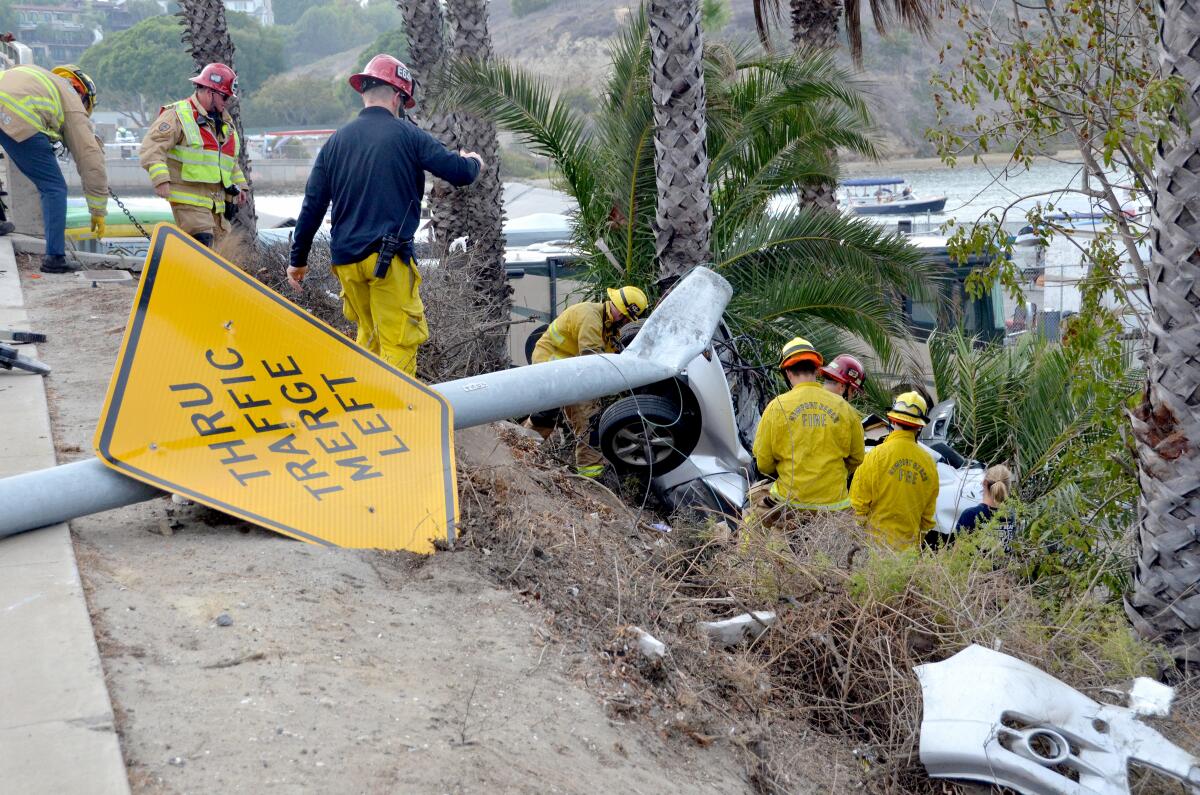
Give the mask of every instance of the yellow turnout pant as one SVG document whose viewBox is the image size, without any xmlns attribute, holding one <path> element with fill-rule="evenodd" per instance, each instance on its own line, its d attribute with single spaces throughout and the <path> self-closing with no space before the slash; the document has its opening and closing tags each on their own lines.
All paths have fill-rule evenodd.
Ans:
<svg viewBox="0 0 1200 795">
<path fill-rule="evenodd" d="M 587 477 L 598 477 L 603 473 L 605 460 L 601 453 L 589 444 L 589 430 L 590 422 L 599 409 L 599 401 L 588 401 L 583 403 L 575 404 L 563 407 L 568 423 L 576 438 L 575 455 L 576 472 Z"/>
<path fill-rule="evenodd" d="M 334 266 L 334 271 L 342 287 L 344 317 L 357 325 L 356 343 L 409 375 L 415 375 L 418 346 L 429 338 L 429 334 L 419 290 L 421 279 L 414 260 L 405 261 L 395 256 L 384 278 L 374 277 L 377 254 L 372 254 L 359 262 Z"/>
<path fill-rule="evenodd" d="M 606 462 L 602 454 L 589 444 L 589 428 L 591 420 L 599 409 L 599 401 L 588 401 L 583 403 L 566 406 L 562 409 L 568 425 L 575 436 L 576 441 L 574 453 L 576 473 L 589 477 L 600 477 L 603 473 Z M 554 430 L 552 426 L 537 424 L 532 416 L 526 423 L 526 427 L 536 430 L 544 439 L 549 437 Z"/>
<path fill-rule="evenodd" d="M 826 510 L 799 508 L 781 501 L 771 494 L 772 480 L 762 480 L 752 485 L 748 494 L 750 509 L 746 517 L 746 522 L 757 522 L 766 527 L 788 535 L 793 535 L 801 530 L 806 523 L 820 516 L 850 515 L 849 509 Z"/>
</svg>

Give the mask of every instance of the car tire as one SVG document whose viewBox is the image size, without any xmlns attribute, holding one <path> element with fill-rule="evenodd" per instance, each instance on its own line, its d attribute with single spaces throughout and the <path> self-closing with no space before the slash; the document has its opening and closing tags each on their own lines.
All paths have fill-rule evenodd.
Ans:
<svg viewBox="0 0 1200 795">
<path fill-rule="evenodd" d="M 676 468 L 686 460 L 698 443 L 700 434 L 700 422 L 684 413 L 678 402 L 655 395 L 637 394 L 618 399 L 602 413 L 599 426 L 600 449 L 605 458 L 621 472 L 651 477 L 664 474 Z"/>
<path fill-rule="evenodd" d="M 734 506 L 701 478 L 678 486 L 662 496 L 662 500 L 668 507 L 672 516 L 682 515 L 701 522 L 710 518 L 740 521 L 742 517 L 741 506 Z"/>
<path fill-rule="evenodd" d="M 627 323 L 620 329 L 619 336 L 619 341 L 620 349 L 623 350 L 631 344 L 645 321 L 643 320 L 638 320 Z"/>
<path fill-rule="evenodd" d="M 532 331 L 528 336 L 525 342 L 525 356 L 528 364 L 532 364 L 532 357 L 537 343 L 547 330 L 550 324 L 541 324 Z"/>
</svg>

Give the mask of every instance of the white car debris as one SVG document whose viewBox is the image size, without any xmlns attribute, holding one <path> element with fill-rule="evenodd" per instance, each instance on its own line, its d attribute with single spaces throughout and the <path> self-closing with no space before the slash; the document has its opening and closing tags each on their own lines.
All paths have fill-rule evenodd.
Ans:
<svg viewBox="0 0 1200 795">
<path fill-rule="evenodd" d="M 1174 777 L 1200 794 L 1200 762 L 1138 719 L 1144 714 L 1161 714 L 1170 704 L 1163 685 L 1148 679 L 1136 679 L 1130 698 L 1131 708 L 1099 703 L 1035 667 L 1013 657 L 973 644 L 946 661 L 915 667 L 925 700 L 920 739 L 920 759 L 932 777 L 981 781 L 1013 789 L 1028 795 L 1123 795 L 1129 792 L 1129 767 L 1131 762 Z"/>
</svg>

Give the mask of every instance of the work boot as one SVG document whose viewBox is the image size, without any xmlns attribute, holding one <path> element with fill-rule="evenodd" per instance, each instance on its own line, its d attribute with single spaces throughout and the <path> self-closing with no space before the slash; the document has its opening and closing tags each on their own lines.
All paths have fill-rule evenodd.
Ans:
<svg viewBox="0 0 1200 795">
<path fill-rule="evenodd" d="M 211 249 L 212 249 L 214 242 L 214 235 L 211 233 L 197 233 L 193 235 L 194 239 L 202 245 Z"/>
<path fill-rule="evenodd" d="M 70 273 L 79 270 L 79 266 L 73 263 L 69 263 L 64 255 L 45 255 L 40 271 L 44 273 L 59 274 Z"/>
<path fill-rule="evenodd" d="M 0 236 L 7 235 L 14 231 L 15 227 L 12 222 L 4 221 L 0 221 Z"/>
</svg>

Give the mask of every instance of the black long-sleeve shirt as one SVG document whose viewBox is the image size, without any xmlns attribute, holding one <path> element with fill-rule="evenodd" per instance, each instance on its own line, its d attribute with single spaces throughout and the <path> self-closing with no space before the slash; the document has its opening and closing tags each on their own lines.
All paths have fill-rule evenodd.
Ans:
<svg viewBox="0 0 1200 795">
<path fill-rule="evenodd" d="M 313 239 L 332 202 L 332 261 L 336 266 L 358 262 L 377 249 L 382 236 L 398 229 L 402 239 L 411 239 L 419 223 L 426 171 L 458 187 L 472 183 L 479 174 L 479 162 L 449 151 L 432 136 L 407 119 L 394 117 L 385 107 L 365 107 L 356 119 L 334 133 L 318 154 L 307 183 L 303 205 L 295 227 L 290 259 L 292 266 L 305 266 Z"/>
</svg>

